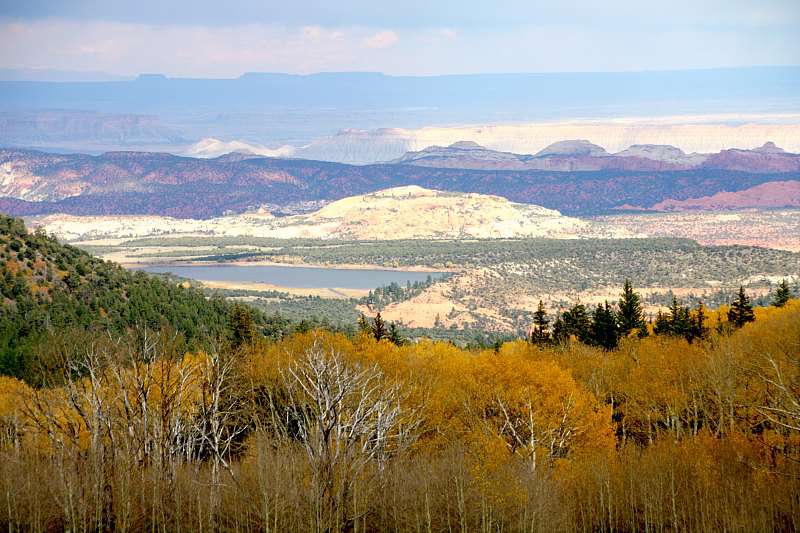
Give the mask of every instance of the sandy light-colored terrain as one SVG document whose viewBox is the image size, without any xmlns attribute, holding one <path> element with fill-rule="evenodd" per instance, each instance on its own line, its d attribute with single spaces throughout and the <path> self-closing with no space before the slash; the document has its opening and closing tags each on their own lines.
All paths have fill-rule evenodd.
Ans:
<svg viewBox="0 0 800 533">
<path fill-rule="evenodd" d="M 533 237 L 556 238 L 624 238 L 638 235 L 627 229 L 618 229 L 607 223 L 599 225 L 586 220 L 564 216 L 557 211 L 533 205 L 514 203 L 497 196 L 435 191 L 415 186 L 404 186 L 335 201 L 312 214 L 276 217 L 265 211 L 201 220 L 184 219 L 156 216 L 89 216 L 51 215 L 29 219 L 32 226 L 40 227 L 66 241 L 86 241 L 146 237 L 223 236 L 244 236 L 281 238 L 355 239 L 362 240 L 484 238 L 510 238 Z"/>
<path fill-rule="evenodd" d="M 264 292 L 271 291 L 275 291 L 287 293 L 294 296 L 317 296 L 323 298 L 338 299 L 359 298 L 365 296 L 369 293 L 369 289 L 333 288 L 304 288 L 288 287 L 266 283 L 247 282 L 237 281 L 214 281 L 200 280 L 204 287 L 215 289 L 238 289 Z"/>
</svg>

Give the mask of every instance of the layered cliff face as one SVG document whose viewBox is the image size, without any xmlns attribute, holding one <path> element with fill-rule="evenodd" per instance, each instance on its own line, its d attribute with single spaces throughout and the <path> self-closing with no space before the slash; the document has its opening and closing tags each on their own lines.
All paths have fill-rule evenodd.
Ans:
<svg viewBox="0 0 800 533">
<path fill-rule="evenodd" d="M 521 170 L 587 171 L 596 170 L 645 170 L 656 171 L 669 170 L 710 169 L 755 172 L 795 172 L 800 170 L 800 155 L 788 153 L 771 142 L 767 142 L 761 147 L 750 150 L 735 149 L 724 150 L 717 154 L 687 154 L 677 147 L 666 145 L 635 145 L 612 155 L 602 147 L 585 140 L 566 140 L 554 143 L 533 155 L 517 154 L 492 150 L 471 141 L 460 141 L 447 147 L 433 146 L 419 151 L 407 153 L 391 163 L 442 168 Z"/>
<path fill-rule="evenodd" d="M 332 136 L 318 139 L 306 146 L 296 148 L 293 156 L 305 158 L 359 164 L 396 160 L 408 152 L 418 152 L 432 146 L 446 147 L 460 141 L 471 141 L 492 150 L 520 154 L 535 154 L 555 143 L 568 139 L 581 139 L 602 147 L 610 153 L 618 153 L 634 145 L 669 145 L 687 153 L 713 153 L 728 149 L 750 149 L 771 141 L 789 152 L 800 153 L 800 115 L 769 117 L 738 115 L 734 116 L 705 116 L 669 117 L 658 119 L 624 119 L 597 121 L 483 125 L 444 127 L 427 127 L 412 129 L 344 130 Z M 639 150 L 638 156 L 645 155 Z"/>
</svg>

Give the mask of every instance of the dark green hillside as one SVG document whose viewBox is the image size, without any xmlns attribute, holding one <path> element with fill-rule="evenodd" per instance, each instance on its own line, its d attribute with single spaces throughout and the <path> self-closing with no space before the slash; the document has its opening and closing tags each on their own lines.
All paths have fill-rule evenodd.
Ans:
<svg viewBox="0 0 800 533">
<path fill-rule="evenodd" d="M 51 237 L 38 233 L 28 233 L 21 220 L 0 215 L 0 374 L 26 377 L 43 344 L 53 332 L 62 335 L 67 331 L 95 329 L 116 334 L 121 333 L 133 326 L 156 328 L 168 326 L 181 333 L 187 349 L 201 346 L 207 340 L 230 337 L 229 318 L 234 305 L 221 298 L 207 298 L 199 291 L 140 272 L 132 273 L 113 263 L 102 261 L 74 247 L 61 244 Z M 251 310 L 257 328 L 265 335 L 279 336 L 287 325 L 277 317 L 267 319 L 263 313 Z"/>
</svg>

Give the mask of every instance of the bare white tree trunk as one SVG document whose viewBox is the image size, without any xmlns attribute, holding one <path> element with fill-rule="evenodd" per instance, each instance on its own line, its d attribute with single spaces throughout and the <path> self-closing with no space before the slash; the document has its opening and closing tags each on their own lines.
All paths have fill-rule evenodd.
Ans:
<svg viewBox="0 0 800 533">
<path fill-rule="evenodd" d="M 389 383 L 377 365 L 366 367 L 348 363 L 340 353 L 324 346 L 318 338 L 282 376 L 288 397 L 288 405 L 281 415 L 285 434 L 297 440 L 304 449 L 312 470 L 314 480 L 317 529 L 326 531 L 340 529 L 348 523 L 347 506 L 355 481 L 369 463 L 374 463 L 380 472 L 389 457 L 409 445 L 415 435 L 420 420 L 415 410 L 401 407 L 403 395 L 398 385 Z"/>
</svg>

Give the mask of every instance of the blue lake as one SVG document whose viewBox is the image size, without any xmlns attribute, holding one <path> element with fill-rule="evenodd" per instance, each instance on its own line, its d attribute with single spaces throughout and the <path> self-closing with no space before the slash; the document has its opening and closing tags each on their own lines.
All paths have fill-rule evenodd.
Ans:
<svg viewBox="0 0 800 533">
<path fill-rule="evenodd" d="M 141 270 L 153 273 L 171 273 L 178 276 L 203 281 L 266 283 L 283 287 L 298 288 L 326 288 L 371 289 L 395 282 L 404 286 L 407 282 L 425 281 L 430 275 L 433 279 L 443 277 L 446 273 L 436 272 L 413 272 L 377 269 L 352 269 L 309 267 L 267 266 L 248 266 L 222 264 L 218 265 L 155 265 L 146 267 Z"/>
</svg>

